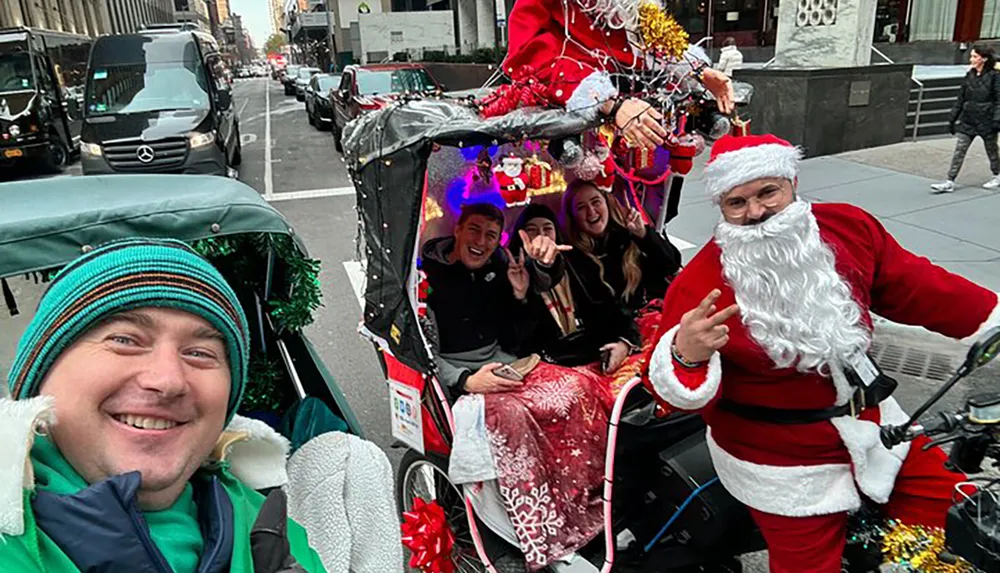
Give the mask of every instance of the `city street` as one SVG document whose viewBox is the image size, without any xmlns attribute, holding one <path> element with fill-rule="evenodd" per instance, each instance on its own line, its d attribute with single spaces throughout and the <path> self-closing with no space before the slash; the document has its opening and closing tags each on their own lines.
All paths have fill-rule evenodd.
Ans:
<svg viewBox="0 0 1000 573">
<path fill-rule="evenodd" d="M 356 253 L 357 219 L 353 186 L 329 131 L 320 131 L 308 124 L 304 104 L 284 95 L 280 83 L 259 77 L 236 82 L 233 101 L 241 117 L 243 161 L 238 178 L 255 189 L 284 214 L 322 266 L 323 305 L 307 332 L 347 397 L 368 438 L 386 451 L 395 467 L 403 451 L 391 448 L 387 392 L 372 346 L 358 335 L 364 274 Z M 806 160 L 801 167 L 799 192 L 809 200 L 850 202 L 872 211 L 905 247 L 994 290 L 1000 290 L 1000 240 L 994 220 L 1000 209 L 1000 194 L 976 187 L 986 180 L 985 158 L 979 148 L 971 150 L 959 188 L 953 194 L 931 195 L 928 187 L 936 173 L 944 171 L 953 140 L 939 139 Z M 921 330 L 878 321 L 874 355 L 884 370 L 901 382 L 896 397 L 910 411 L 933 392 L 960 362 L 967 346 Z M 670 237 L 688 259 L 711 237 L 718 210 L 703 193 L 699 174 L 707 153 L 701 157 L 685 187 L 679 217 L 669 225 Z M 969 391 L 991 389 L 999 366 L 995 363 L 972 378 L 943 402 L 945 407 L 956 408 Z M 767 571 L 762 555 L 749 557 L 747 571 Z M 59 177 L 81 176 L 78 162 Z M 9 172 L 0 175 L 0 182 L 13 177 Z"/>
</svg>

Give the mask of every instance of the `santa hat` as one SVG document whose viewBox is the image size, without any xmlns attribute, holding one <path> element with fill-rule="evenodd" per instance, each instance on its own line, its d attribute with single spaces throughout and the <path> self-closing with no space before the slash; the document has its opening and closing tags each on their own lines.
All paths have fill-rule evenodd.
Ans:
<svg viewBox="0 0 1000 573">
<path fill-rule="evenodd" d="M 794 180 L 798 174 L 798 164 L 802 154 L 801 150 L 790 143 L 771 134 L 736 136 L 727 134 L 716 141 L 712 147 L 709 161 L 705 169 L 705 189 L 715 203 L 719 203 L 724 195 L 735 187 L 761 178 L 772 177 Z"/>
</svg>

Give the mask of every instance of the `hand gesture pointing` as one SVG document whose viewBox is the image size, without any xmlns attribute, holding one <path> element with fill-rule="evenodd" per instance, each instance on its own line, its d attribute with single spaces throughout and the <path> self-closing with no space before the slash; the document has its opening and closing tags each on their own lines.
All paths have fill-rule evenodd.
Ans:
<svg viewBox="0 0 1000 573">
<path fill-rule="evenodd" d="M 533 240 L 524 230 L 520 230 L 519 235 L 524 245 L 527 256 L 543 265 L 548 266 L 552 265 L 558 253 L 572 250 L 572 246 L 566 245 L 560 245 L 543 235 L 539 234 Z"/>
<path fill-rule="evenodd" d="M 708 360 L 714 352 L 722 348 L 729 340 L 729 327 L 723 324 L 729 319 L 739 313 L 739 307 L 734 304 L 718 312 L 715 303 L 721 294 L 721 290 L 715 289 L 696 307 L 683 315 L 675 340 L 676 350 L 684 360 L 692 362 L 703 362 Z"/>
<path fill-rule="evenodd" d="M 508 261 L 508 266 L 507 275 L 513 289 L 515 298 L 519 300 L 525 299 L 530 282 L 529 276 L 525 266 L 525 254 L 524 249 L 521 250 L 519 259 L 515 259 L 510 250 L 505 247 L 505 251 Z"/>
</svg>

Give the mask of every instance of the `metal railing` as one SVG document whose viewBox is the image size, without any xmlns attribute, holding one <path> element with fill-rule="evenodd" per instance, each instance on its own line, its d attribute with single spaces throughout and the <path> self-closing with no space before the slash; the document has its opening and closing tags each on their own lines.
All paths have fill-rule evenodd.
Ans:
<svg viewBox="0 0 1000 573">
<path fill-rule="evenodd" d="M 895 62 L 874 46 L 871 46 L 871 51 L 879 56 L 884 60 L 885 60 L 885 64 L 895 64 Z"/>
<path fill-rule="evenodd" d="M 912 142 L 917 140 L 920 123 L 920 117 L 924 92 L 924 83 L 915 77 L 911 77 L 911 81 L 915 83 L 918 87 L 918 93 L 913 125 Z"/>
</svg>

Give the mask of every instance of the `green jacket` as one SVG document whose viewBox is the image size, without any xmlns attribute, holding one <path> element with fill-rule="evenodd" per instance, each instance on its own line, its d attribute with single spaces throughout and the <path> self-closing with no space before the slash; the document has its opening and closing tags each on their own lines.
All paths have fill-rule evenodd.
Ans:
<svg viewBox="0 0 1000 573">
<path fill-rule="evenodd" d="M 24 534 L 15 537 L 5 536 L 0 542 L 0 568 L 5 573 L 74 573 L 79 571 L 76 566 L 45 532 L 38 527 L 32 507 L 33 491 L 24 491 Z M 239 481 L 226 468 L 211 471 L 218 479 L 232 502 L 234 518 L 234 544 L 229 570 L 234 573 L 254 573 L 250 543 L 250 532 L 265 498 Z M 290 519 L 287 533 L 292 555 L 308 573 L 326 573 L 321 561 L 314 550 L 309 546 L 305 529 Z M 84 535 L 99 534 L 95 532 L 83 532 Z"/>
</svg>

